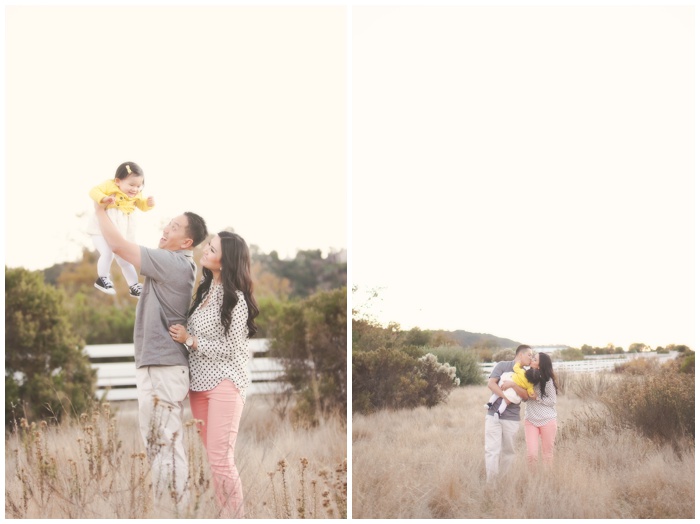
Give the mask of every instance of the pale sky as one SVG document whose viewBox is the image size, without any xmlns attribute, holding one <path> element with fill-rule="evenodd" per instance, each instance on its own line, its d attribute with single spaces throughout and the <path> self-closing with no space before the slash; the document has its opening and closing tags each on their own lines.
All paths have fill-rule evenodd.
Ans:
<svg viewBox="0 0 700 524">
<path fill-rule="evenodd" d="M 695 345 L 695 74 L 695 12 L 693 7 L 487 7 L 473 6 L 354 8 L 352 24 L 352 282 L 363 290 L 379 288 L 379 299 L 371 312 L 380 322 L 397 321 L 402 328 L 443 329 L 488 333 L 530 344 L 617 345 L 627 348 L 633 341 L 661 347 L 671 343 Z"/>
<path fill-rule="evenodd" d="M 145 171 L 145 195 L 155 196 L 156 208 L 146 214 L 136 210 L 140 222 L 137 241 L 156 248 L 162 225 L 185 210 L 203 215 L 212 233 L 229 226 L 266 252 L 277 250 L 281 256 L 293 256 L 298 249 L 340 250 L 347 247 L 347 200 L 346 19 L 344 6 L 308 7 L 221 5 L 214 7 L 172 6 L 119 7 L 97 6 L 9 6 L 5 8 L 5 158 L 3 167 L 5 216 L 5 265 L 39 269 L 79 257 L 83 246 L 93 247 L 84 230 L 94 205 L 87 194 L 92 187 L 112 177 L 119 164 L 128 160 L 138 163 Z"/>
<path fill-rule="evenodd" d="M 89 241 L 82 231 L 93 207 L 86 193 L 128 159 L 139 163 L 146 172 L 146 194 L 156 197 L 157 209 L 142 214 L 138 241 L 155 246 L 163 222 L 186 209 L 202 214 L 212 232 L 230 226 L 262 249 L 292 256 L 297 249 L 350 249 L 350 282 L 364 289 L 381 288 L 375 314 L 381 322 L 398 321 L 402 326 L 490 333 L 533 344 L 695 344 L 696 133 L 695 128 L 696 14 L 694 7 L 581 6 L 485 6 L 467 1 L 443 7 L 338 3 L 331 5 L 253 7 L 240 2 L 212 7 L 159 5 L 144 7 L 5 6 L 4 255 L 6 265 L 38 269 L 76 258 Z"/>
</svg>

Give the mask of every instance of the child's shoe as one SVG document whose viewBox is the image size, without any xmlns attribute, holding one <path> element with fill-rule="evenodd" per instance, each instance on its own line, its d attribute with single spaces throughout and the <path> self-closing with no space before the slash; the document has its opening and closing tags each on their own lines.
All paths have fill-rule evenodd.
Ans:
<svg viewBox="0 0 700 524">
<path fill-rule="evenodd" d="M 491 408 L 493 404 L 490 402 L 489 402 L 484 405 L 484 408 L 489 409 Z"/>
<path fill-rule="evenodd" d="M 141 283 L 137 283 L 135 284 L 129 288 L 129 295 L 135 298 L 139 298 L 141 294 L 142 290 L 142 285 Z"/>
<path fill-rule="evenodd" d="M 98 277 L 94 284 L 94 287 L 103 292 L 110 295 L 115 295 L 116 293 L 112 281 L 107 277 Z"/>
</svg>

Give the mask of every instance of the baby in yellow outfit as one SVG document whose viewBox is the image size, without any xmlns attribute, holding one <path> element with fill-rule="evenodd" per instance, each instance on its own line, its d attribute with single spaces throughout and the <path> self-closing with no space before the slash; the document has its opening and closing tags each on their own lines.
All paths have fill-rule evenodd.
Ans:
<svg viewBox="0 0 700 524">
<path fill-rule="evenodd" d="M 532 368 L 524 370 L 520 363 L 515 363 L 513 367 L 513 372 L 506 372 L 501 375 L 498 386 L 502 386 L 505 381 L 511 381 L 526 390 L 529 396 L 534 396 L 534 386 L 540 382 L 540 375 L 539 370 Z M 521 398 L 514 389 L 510 388 L 504 391 L 504 394 L 510 403 L 517 404 L 521 403 Z M 498 418 L 506 410 L 508 403 L 503 400 L 494 416 Z M 500 397 L 494 393 L 485 406 L 488 410 L 496 400 Z"/>
<path fill-rule="evenodd" d="M 144 212 L 153 208 L 155 204 L 153 197 L 146 198 L 142 194 L 144 179 L 143 169 L 133 162 L 125 162 L 118 167 L 114 179 L 110 179 L 97 186 L 93 187 L 89 193 L 90 197 L 98 204 L 106 205 L 107 215 L 127 240 L 134 241 L 135 237 L 135 228 L 132 214 L 137 208 Z M 94 285 L 97 289 L 113 296 L 116 292 L 110 277 L 110 268 L 115 256 L 104 238 L 94 215 L 88 229 L 88 233 L 100 255 L 97 265 L 98 277 Z M 129 287 L 129 294 L 137 299 L 141 293 L 141 285 L 138 281 L 138 275 L 133 265 L 116 256 L 116 258 Z"/>
</svg>

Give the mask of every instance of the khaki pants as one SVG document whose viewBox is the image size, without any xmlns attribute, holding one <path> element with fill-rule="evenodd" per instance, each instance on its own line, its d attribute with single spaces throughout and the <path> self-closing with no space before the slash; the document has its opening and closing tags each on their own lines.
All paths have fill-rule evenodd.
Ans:
<svg viewBox="0 0 700 524">
<path fill-rule="evenodd" d="M 515 456 L 515 439 L 520 426 L 520 421 L 501 420 L 487 415 L 485 419 L 485 460 L 487 481 L 493 480 L 501 473 L 507 472 L 511 465 Z"/>
<path fill-rule="evenodd" d="M 189 370 L 187 366 L 147 366 L 136 369 L 140 430 L 151 466 L 153 489 L 156 506 L 159 510 L 174 509 L 180 514 L 187 506 L 188 501 L 186 487 L 188 475 L 188 465 L 183 442 L 183 403 L 189 391 Z"/>
</svg>

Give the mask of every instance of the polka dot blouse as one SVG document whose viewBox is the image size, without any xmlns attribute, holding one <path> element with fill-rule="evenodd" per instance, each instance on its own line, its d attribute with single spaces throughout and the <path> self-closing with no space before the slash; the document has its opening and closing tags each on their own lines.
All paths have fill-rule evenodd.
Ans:
<svg viewBox="0 0 700 524">
<path fill-rule="evenodd" d="M 529 421 L 535 426 L 540 427 L 556 419 L 557 417 L 556 409 L 557 395 L 553 380 L 549 379 L 545 385 L 545 395 L 541 397 L 541 390 L 539 385 L 535 386 L 535 391 L 538 398 L 528 400 L 525 404 L 526 406 L 525 419 Z"/>
<path fill-rule="evenodd" d="M 244 402 L 246 390 L 250 382 L 248 370 L 249 353 L 248 344 L 248 311 L 243 292 L 237 291 L 238 301 L 232 311 L 231 323 L 228 334 L 224 335 L 224 328 L 221 322 L 220 309 L 223 302 L 223 285 L 212 283 L 208 294 L 188 319 L 187 331 L 197 337 L 197 349 L 191 350 L 189 355 L 190 373 L 190 389 L 194 391 L 207 391 L 213 389 L 224 379 L 229 379 L 237 386 Z"/>
</svg>

